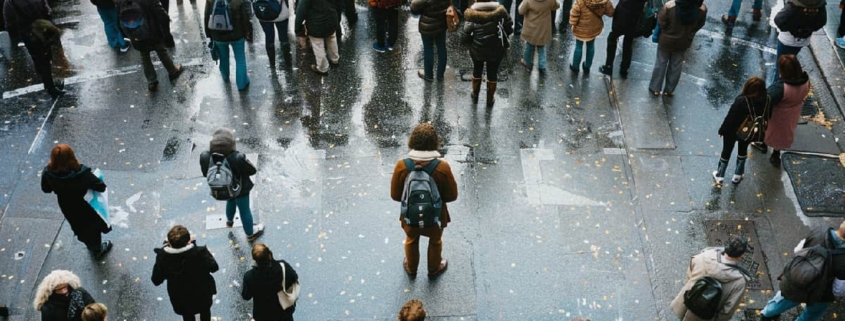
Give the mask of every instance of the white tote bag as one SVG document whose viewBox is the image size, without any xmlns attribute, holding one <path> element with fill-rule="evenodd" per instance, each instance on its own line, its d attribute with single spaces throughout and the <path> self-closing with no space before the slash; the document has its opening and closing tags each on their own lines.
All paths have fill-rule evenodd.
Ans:
<svg viewBox="0 0 845 321">
<path fill-rule="evenodd" d="M 286 274 L 285 267 L 284 263 L 280 262 L 283 270 L 282 290 L 278 292 L 279 302 L 283 309 L 287 309 L 294 305 L 298 299 L 301 291 L 301 287 L 298 281 L 296 282 L 286 291 L 285 287 L 286 281 Z"/>
<path fill-rule="evenodd" d="M 100 218 L 101 218 L 110 230 L 111 227 L 108 206 L 108 192 L 100 192 L 89 189 L 84 197 L 84 200 L 89 203 L 94 210 L 98 213 Z M 92 173 L 101 180 L 104 180 L 103 173 L 99 169 L 95 169 Z"/>
</svg>

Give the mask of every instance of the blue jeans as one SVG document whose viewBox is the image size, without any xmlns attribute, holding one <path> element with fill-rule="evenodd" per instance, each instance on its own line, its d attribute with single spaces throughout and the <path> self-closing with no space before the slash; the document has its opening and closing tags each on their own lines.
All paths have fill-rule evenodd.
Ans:
<svg viewBox="0 0 845 321">
<path fill-rule="evenodd" d="M 776 52 L 775 70 L 773 80 L 774 81 L 780 80 L 780 76 L 778 71 L 777 60 L 783 55 L 797 55 L 803 47 L 795 47 L 783 44 L 780 40 L 778 40 Z"/>
<path fill-rule="evenodd" d="M 240 217 L 243 224 L 243 228 L 245 233 L 249 236 L 253 234 L 253 219 L 251 211 L 250 206 L 249 194 L 247 194 L 231 200 L 227 200 L 226 207 L 226 217 L 228 222 L 232 222 L 235 216 L 236 208 L 240 211 Z"/>
<path fill-rule="evenodd" d="M 535 48 L 536 47 L 538 58 L 538 68 L 542 70 L 546 70 L 546 54 L 544 46 L 535 46 L 525 42 L 524 48 L 523 59 L 528 66 L 531 67 L 533 66 L 533 59 Z"/>
<path fill-rule="evenodd" d="M 770 300 L 760 314 L 766 317 L 775 317 L 786 311 L 791 309 L 800 304 L 799 302 L 795 302 L 785 298 L 782 296 L 780 291 L 778 291 L 774 298 Z M 831 302 L 819 302 L 807 304 L 803 312 L 795 321 L 817 321 L 822 318 L 831 304 Z"/>
<path fill-rule="evenodd" d="M 581 61 L 582 55 L 582 50 L 584 42 L 576 39 L 575 49 L 574 50 L 572 66 L 577 70 Z M 591 66 L 595 52 L 594 47 L 594 40 L 586 42 L 587 51 L 586 56 L 584 63 L 585 69 L 589 69 Z"/>
<path fill-rule="evenodd" d="M 287 44 L 289 40 L 288 39 L 288 19 L 278 22 L 272 22 L 258 21 L 265 35 L 265 46 L 269 48 L 274 46 L 275 43 L 276 33 L 278 30 L 279 40 L 281 44 Z M 268 51 L 268 55 L 270 54 Z"/>
<path fill-rule="evenodd" d="M 229 79 L 229 46 L 231 46 L 234 53 L 236 68 L 236 83 L 239 90 L 243 90 L 249 85 L 250 81 L 247 72 L 247 67 L 245 57 L 245 51 L 244 47 L 245 39 L 228 42 L 222 41 L 213 41 L 218 51 L 220 59 L 219 69 L 225 81 Z"/>
<path fill-rule="evenodd" d="M 728 14 L 729 17 L 737 17 L 741 6 L 742 0 L 733 0 L 730 8 Z M 752 7 L 754 9 L 760 10 L 762 7 L 762 0 L 754 0 Z"/>
<path fill-rule="evenodd" d="M 98 12 L 104 25 L 105 32 L 108 40 L 109 46 L 113 48 L 122 48 L 126 46 L 126 41 L 118 28 L 118 13 L 116 8 L 105 8 L 97 7 Z"/>
<path fill-rule="evenodd" d="M 518 9 L 521 4 L 524 0 L 517 0 L 513 11 L 513 15 L 511 15 L 511 7 L 514 0 L 498 0 L 498 3 L 502 5 L 511 17 L 515 17 L 513 31 L 514 29 L 514 35 L 520 35 L 523 26 L 524 16 L 518 13 Z"/>
<path fill-rule="evenodd" d="M 445 34 L 432 37 L 423 35 L 422 37 L 424 58 L 424 73 L 426 78 L 432 78 L 433 71 L 434 47 L 436 44 L 438 57 L 438 63 L 437 78 L 441 80 L 444 76 L 447 62 L 446 39 Z"/>
</svg>

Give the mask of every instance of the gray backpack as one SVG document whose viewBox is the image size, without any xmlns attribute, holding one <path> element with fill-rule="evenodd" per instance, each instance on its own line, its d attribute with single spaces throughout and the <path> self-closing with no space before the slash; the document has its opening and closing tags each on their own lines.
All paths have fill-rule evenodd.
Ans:
<svg viewBox="0 0 845 321">
<path fill-rule="evenodd" d="M 234 28 L 232 24 L 230 16 L 229 3 L 227 0 L 215 0 L 213 4 L 212 11 L 210 16 L 208 20 L 208 30 L 227 31 L 232 31 Z"/>
<path fill-rule="evenodd" d="M 436 159 L 432 160 L 429 164 L 421 168 L 416 168 L 413 160 L 409 158 L 404 160 L 406 167 L 409 171 L 405 181 L 404 189 L 401 201 L 401 213 L 405 223 L 412 227 L 424 228 L 434 226 L 440 227 L 441 221 L 440 220 L 443 204 L 436 183 L 432 177 L 431 174 L 440 162 Z"/>
<path fill-rule="evenodd" d="M 242 190 L 240 179 L 235 176 L 226 156 L 218 153 L 213 153 L 210 157 L 210 164 L 207 174 L 207 182 L 211 191 L 211 196 L 218 200 L 228 200 L 237 198 Z M 223 159 L 221 160 L 214 160 L 216 159 Z"/>
</svg>

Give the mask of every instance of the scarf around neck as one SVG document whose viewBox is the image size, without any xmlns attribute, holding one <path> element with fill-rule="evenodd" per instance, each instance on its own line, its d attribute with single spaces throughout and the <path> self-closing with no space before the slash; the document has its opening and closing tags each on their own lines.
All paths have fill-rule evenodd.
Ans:
<svg viewBox="0 0 845 321">
<path fill-rule="evenodd" d="M 77 319 L 78 316 L 81 316 L 81 312 L 85 307 L 86 305 L 83 299 L 82 291 L 74 289 L 69 294 L 69 302 L 68 306 L 67 315 L 69 320 Z"/>
<path fill-rule="evenodd" d="M 411 150 L 408 154 L 409 158 L 415 161 L 430 161 L 441 157 L 441 154 L 437 151 L 427 151 Z"/>
</svg>

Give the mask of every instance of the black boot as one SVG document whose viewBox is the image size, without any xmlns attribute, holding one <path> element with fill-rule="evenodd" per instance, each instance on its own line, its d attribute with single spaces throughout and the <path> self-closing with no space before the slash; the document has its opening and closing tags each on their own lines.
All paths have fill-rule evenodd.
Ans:
<svg viewBox="0 0 845 321">
<path fill-rule="evenodd" d="M 270 68 L 271 70 L 275 72 L 276 68 L 276 54 L 275 45 L 273 44 L 267 44 L 265 47 L 269 62 Z"/>
<path fill-rule="evenodd" d="M 770 158 L 770 163 L 777 168 L 780 168 L 781 164 L 781 153 L 779 150 L 775 149 L 772 154 Z"/>
<path fill-rule="evenodd" d="M 8 317 L 9 315 L 9 311 L 8 307 L 0 305 L 0 317 Z"/>
<path fill-rule="evenodd" d="M 603 65 L 599 67 L 599 71 L 604 74 L 610 76 L 612 76 L 613 70 L 612 66 L 608 65 Z"/>
<path fill-rule="evenodd" d="M 747 156 L 743 157 L 738 156 L 736 160 L 737 160 L 737 164 L 736 167 L 735 172 L 732 178 L 732 183 L 737 184 L 741 182 L 744 177 L 745 164 L 747 159 Z"/>
<path fill-rule="evenodd" d="M 89 248 L 94 256 L 94 258 L 98 260 L 100 259 L 111 250 L 112 246 L 112 242 L 110 241 L 105 241 L 107 242 L 102 242 L 99 246 L 95 246 L 93 249 Z"/>
<path fill-rule="evenodd" d="M 281 44 L 281 49 L 284 61 L 286 67 L 290 67 L 292 66 L 292 62 L 291 47 L 289 43 L 286 42 Z"/>
</svg>

